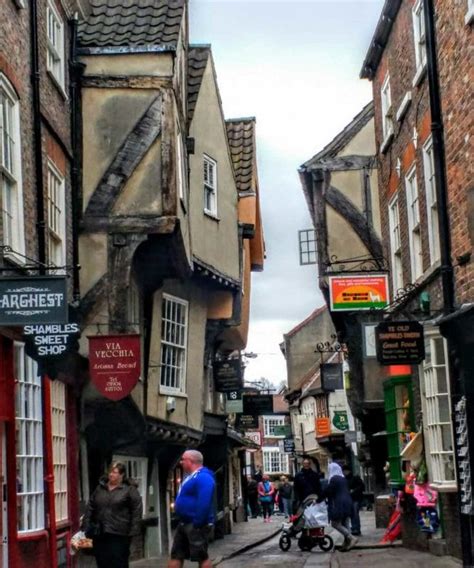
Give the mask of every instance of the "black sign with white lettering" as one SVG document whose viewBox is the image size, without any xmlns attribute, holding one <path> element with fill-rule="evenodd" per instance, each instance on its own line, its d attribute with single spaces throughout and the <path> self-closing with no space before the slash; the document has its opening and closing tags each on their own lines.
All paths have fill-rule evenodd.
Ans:
<svg viewBox="0 0 474 568">
<path fill-rule="evenodd" d="M 273 399 L 272 395 L 255 395 L 245 394 L 243 398 L 243 414 L 248 415 L 258 416 L 270 414 L 273 414 Z"/>
<path fill-rule="evenodd" d="M 283 441 L 284 452 L 287 453 L 293 453 L 295 450 L 295 443 L 294 438 L 290 437 L 292 438 L 285 438 Z"/>
<path fill-rule="evenodd" d="M 69 350 L 75 349 L 80 335 L 80 331 L 79 324 L 75 323 L 62 324 L 30 325 L 24 326 L 23 335 L 27 354 L 35 360 L 38 361 L 45 358 L 58 357 L 63 355 Z"/>
<path fill-rule="evenodd" d="M 64 324 L 68 322 L 66 277 L 59 277 L 38 276 L 40 277 L 17 278 L 13 279 L 0 279 L 0 325 L 9 326 L 16 326 L 40 324 Z"/>
<path fill-rule="evenodd" d="M 381 365 L 391 365 L 418 364 L 425 359 L 424 333 L 423 327 L 419 322 L 413 321 L 393 321 L 379 323 L 376 329 L 376 343 L 377 359 Z"/>
<path fill-rule="evenodd" d="M 343 389 L 343 380 L 342 363 L 326 363 L 320 365 L 322 390 L 327 391 L 332 391 L 339 390 Z"/>
<path fill-rule="evenodd" d="M 231 359 L 223 361 L 216 361 L 213 366 L 215 390 L 219 392 L 225 392 L 240 391 L 242 388 L 242 367 L 240 359 Z"/>
<path fill-rule="evenodd" d="M 236 419 L 236 427 L 243 429 L 258 428 L 258 416 L 249 415 L 241 414 L 237 414 Z"/>
</svg>

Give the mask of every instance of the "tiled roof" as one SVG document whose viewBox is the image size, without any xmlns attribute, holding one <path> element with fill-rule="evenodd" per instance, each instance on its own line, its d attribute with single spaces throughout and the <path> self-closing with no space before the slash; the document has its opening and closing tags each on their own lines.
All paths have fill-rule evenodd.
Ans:
<svg viewBox="0 0 474 568">
<path fill-rule="evenodd" d="M 285 338 L 290 337 L 294 335 L 303 328 L 309 323 L 315 319 L 320 315 L 327 311 L 327 305 L 323 305 L 312 312 L 309 316 L 299 323 L 296 326 L 286 333 L 284 335 Z"/>
<path fill-rule="evenodd" d="M 185 4 L 185 0 L 90 0 L 90 13 L 86 20 L 79 23 L 78 32 L 80 46 L 88 48 L 99 47 L 156 46 L 176 48 Z"/>
<path fill-rule="evenodd" d="M 255 144 L 255 128 L 256 120 L 254 117 L 242 118 L 226 120 L 227 133 L 236 180 L 238 193 L 256 189 L 252 185 L 254 174 L 255 158 L 254 160 Z"/>
<path fill-rule="evenodd" d="M 190 123 L 193 117 L 195 107 L 203 77 L 209 58 L 211 51 L 210 45 L 191 45 L 188 54 L 188 122 Z"/>
</svg>

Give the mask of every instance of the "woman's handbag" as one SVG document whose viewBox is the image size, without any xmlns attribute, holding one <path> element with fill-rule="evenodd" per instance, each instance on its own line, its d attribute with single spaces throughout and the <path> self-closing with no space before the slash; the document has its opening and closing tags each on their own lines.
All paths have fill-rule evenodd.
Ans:
<svg viewBox="0 0 474 568">
<path fill-rule="evenodd" d="M 101 536 L 103 533 L 103 528 L 102 523 L 98 522 L 91 521 L 84 531 L 86 538 L 91 539 L 95 537 Z"/>
</svg>

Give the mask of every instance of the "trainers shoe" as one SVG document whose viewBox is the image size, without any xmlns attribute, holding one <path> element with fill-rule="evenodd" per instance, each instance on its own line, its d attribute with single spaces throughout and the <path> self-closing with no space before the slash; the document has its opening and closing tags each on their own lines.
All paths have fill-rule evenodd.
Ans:
<svg viewBox="0 0 474 568">
<path fill-rule="evenodd" d="M 351 536 L 348 543 L 347 547 L 344 549 L 348 551 L 350 550 L 357 544 L 358 540 L 356 537 L 352 536 Z"/>
</svg>

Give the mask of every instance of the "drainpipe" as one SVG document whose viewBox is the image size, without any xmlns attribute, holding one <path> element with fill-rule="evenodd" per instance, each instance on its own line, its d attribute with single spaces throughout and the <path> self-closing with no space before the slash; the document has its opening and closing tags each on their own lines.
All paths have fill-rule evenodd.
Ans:
<svg viewBox="0 0 474 568">
<path fill-rule="evenodd" d="M 455 306 L 454 273 L 451 257 L 451 240 L 448 207 L 448 192 L 441 96 L 439 80 L 436 41 L 435 9 L 433 0 L 423 0 L 425 25 L 427 64 L 431 117 L 431 128 L 433 144 L 434 165 L 438 205 L 443 306 L 443 312 L 445 316 L 454 312 Z M 452 338 L 447 337 L 448 353 L 449 375 L 451 390 L 451 404 L 453 427 L 453 432 L 456 433 L 455 406 L 463 394 L 467 395 L 465 385 L 459 378 L 459 373 L 454 372 L 458 365 L 456 361 L 455 350 Z M 468 515 L 461 513 L 461 495 L 458 489 L 458 501 L 463 566 L 472 566 L 474 561 L 473 546 L 473 537 L 470 519 Z M 468 446 L 471 450 L 474 442 L 469 432 L 473 430 L 474 420 L 468 418 Z M 462 473 L 456 448 L 454 452 L 457 479 L 460 481 Z"/>
<path fill-rule="evenodd" d="M 41 120 L 40 107 L 40 77 L 39 60 L 38 37 L 38 24 L 37 1 L 30 2 L 30 32 L 32 73 L 31 77 L 32 83 L 33 119 L 33 133 L 35 152 L 35 166 L 37 209 L 37 224 L 38 258 L 40 263 L 39 270 L 41 275 L 45 274 L 46 252 L 45 225 L 44 196 L 43 168 Z"/>
</svg>

